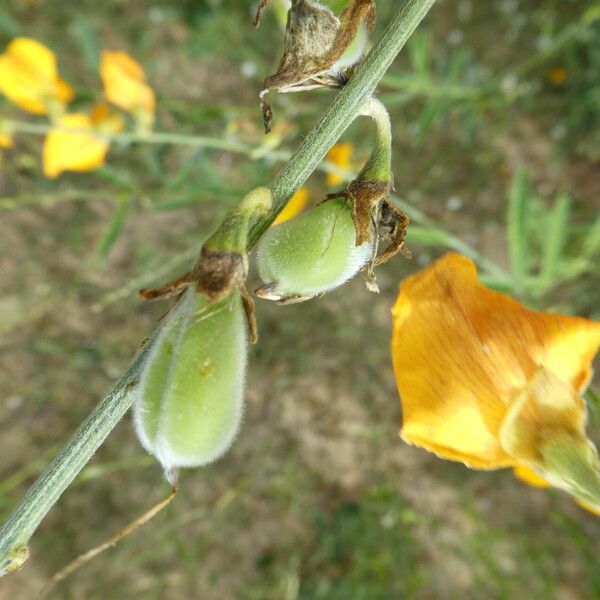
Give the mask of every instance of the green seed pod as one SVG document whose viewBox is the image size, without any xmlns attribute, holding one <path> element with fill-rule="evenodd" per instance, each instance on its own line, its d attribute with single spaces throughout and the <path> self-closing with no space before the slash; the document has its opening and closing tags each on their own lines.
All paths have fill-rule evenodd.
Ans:
<svg viewBox="0 0 600 600">
<path fill-rule="evenodd" d="M 179 467 L 196 467 L 216 460 L 229 448 L 239 428 L 243 410 L 243 392 L 247 355 L 246 324 L 239 291 L 235 291 L 222 301 L 210 304 L 203 294 L 196 294 L 190 286 L 166 319 L 150 353 L 135 392 L 134 421 L 137 434 L 144 448 L 161 462 L 169 480 L 174 479 L 174 474 Z"/>
<path fill-rule="evenodd" d="M 352 215 L 351 202 L 344 198 L 336 198 L 325 201 L 311 210 L 268 230 L 259 242 L 257 260 L 260 277 L 267 284 L 255 291 L 262 298 L 283 302 L 302 301 L 329 291 L 341 285 L 356 274 L 365 265 L 373 250 L 371 241 L 356 246 L 356 230 Z"/>
</svg>

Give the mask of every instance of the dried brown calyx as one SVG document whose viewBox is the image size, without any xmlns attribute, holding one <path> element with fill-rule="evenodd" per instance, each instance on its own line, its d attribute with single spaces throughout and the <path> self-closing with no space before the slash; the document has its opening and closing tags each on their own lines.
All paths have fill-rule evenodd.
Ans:
<svg viewBox="0 0 600 600">
<path fill-rule="evenodd" d="M 356 246 L 373 242 L 372 256 L 367 267 L 367 286 L 373 291 L 378 291 L 373 271 L 374 267 L 380 266 L 399 253 L 410 259 L 411 255 L 405 243 L 409 219 L 407 215 L 391 201 L 390 197 L 393 186 L 392 181 L 372 181 L 361 179 L 360 174 L 359 177 L 350 183 L 344 190 L 328 194 L 326 201 L 346 196 L 352 203 L 352 215 L 356 231 Z M 379 254 L 381 245 L 385 243 L 385 249 Z"/>
<path fill-rule="evenodd" d="M 324 87 L 338 88 L 344 85 L 348 79 L 350 69 L 363 55 L 367 34 L 374 29 L 376 17 L 375 0 L 351 0 L 348 6 L 338 18 L 330 9 L 310 0 L 292 0 L 292 5 L 289 9 L 284 44 L 284 53 L 276 73 L 263 80 L 259 96 L 263 117 L 265 132 L 269 133 L 273 116 L 271 107 L 264 97 L 271 89 L 284 93 L 301 91 Z M 271 0 L 261 0 L 253 24 L 258 27 L 262 13 Z"/>
<path fill-rule="evenodd" d="M 254 311 L 254 303 L 247 291 L 245 285 L 248 269 L 248 261 L 246 250 L 248 228 L 253 219 L 265 214 L 271 206 L 271 193 L 268 188 L 260 187 L 249 192 L 233 209 L 224 220 L 221 225 L 206 241 L 202 247 L 198 260 L 191 271 L 159 287 L 139 290 L 140 296 L 146 300 L 163 299 L 180 295 L 188 286 L 194 285 L 197 293 L 204 295 L 210 304 L 218 302 L 229 296 L 236 288 L 240 292 L 247 318 L 251 343 L 257 342 L 257 329 Z"/>
</svg>

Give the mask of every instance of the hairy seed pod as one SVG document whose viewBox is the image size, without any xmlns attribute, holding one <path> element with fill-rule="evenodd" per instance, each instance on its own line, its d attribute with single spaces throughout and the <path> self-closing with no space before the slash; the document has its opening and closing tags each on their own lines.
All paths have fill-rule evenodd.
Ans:
<svg viewBox="0 0 600 600">
<path fill-rule="evenodd" d="M 190 286 L 167 317 L 152 348 L 135 392 L 134 417 L 136 431 L 144 448 L 161 462 L 169 478 L 180 467 L 196 467 L 216 460 L 229 448 L 239 428 L 243 410 L 243 392 L 247 355 L 246 324 L 239 292 L 235 291 L 222 301 L 210 304 L 204 295 L 198 294 Z"/>
<path fill-rule="evenodd" d="M 257 260 L 260 277 L 267 284 L 255 291 L 260 297 L 281 302 L 290 302 L 306 300 L 336 288 L 352 277 L 365 265 L 372 252 L 372 242 L 356 245 L 356 230 L 352 216 L 351 202 L 343 197 L 325 201 L 311 210 L 268 230 L 259 242 Z"/>
</svg>

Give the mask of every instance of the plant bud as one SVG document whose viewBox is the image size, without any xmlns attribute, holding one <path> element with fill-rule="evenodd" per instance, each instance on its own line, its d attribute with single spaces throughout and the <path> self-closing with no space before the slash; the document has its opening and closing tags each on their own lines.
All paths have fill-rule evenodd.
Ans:
<svg viewBox="0 0 600 600">
<path fill-rule="evenodd" d="M 268 230 L 259 242 L 257 260 L 260 277 L 267 284 L 255 291 L 259 297 L 284 303 L 303 301 L 322 294 L 339 286 L 355 275 L 365 264 L 372 254 L 372 241 L 356 246 L 356 230 L 353 219 L 351 202 L 344 198 L 333 198 L 294 218 Z"/>
<path fill-rule="evenodd" d="M 239 428 L 243 410 L 243 392 L 247 355 L 246 325 L 240 294 L 237 290 L 223 300 L 211 304 L 203 294 L 196 294 L 190 286 L 166 319 L 151 350 L 135 392 L 134 417 L 135 427 L 140 441 L 146 450 L 160 461 L 170 480 L 179 467 L 196 467 L 218 459 L 230 446 Z"/>
</svg>

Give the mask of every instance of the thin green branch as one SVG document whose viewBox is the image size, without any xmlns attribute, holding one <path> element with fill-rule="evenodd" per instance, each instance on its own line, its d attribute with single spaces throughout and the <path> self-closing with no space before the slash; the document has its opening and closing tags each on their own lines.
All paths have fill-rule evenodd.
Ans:
<svg viewBox="0 0 600 600">
<path fill-rule="evenodd" d="M 369 98 L 391 63 L 436 0 L 405 0 L 374 48 L 357 68 L 353 77 L 336 98 L 325 115 L 274 179 L 270 185 L 273 195 L 273 210 L 253 227 L 250 233 L 249 244 L 253 245 L 276 217 L 287 201 L 315 169 L 328 151 L 358 114 L 365 101 Z M 130 391 L 137 379 L 156 334 L 141 349 L 124 375 L 87 418 L 30 489 L 0 529 L 0 573 L 5 573 L 20 567 L 27 557 L 26 544 L 42 520 L 133 403 L 133 395 Z"/>
</svg>

